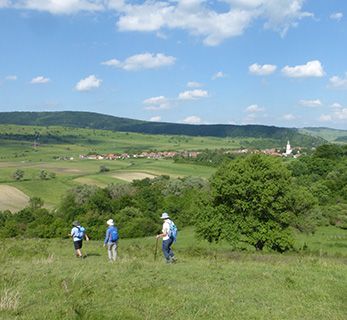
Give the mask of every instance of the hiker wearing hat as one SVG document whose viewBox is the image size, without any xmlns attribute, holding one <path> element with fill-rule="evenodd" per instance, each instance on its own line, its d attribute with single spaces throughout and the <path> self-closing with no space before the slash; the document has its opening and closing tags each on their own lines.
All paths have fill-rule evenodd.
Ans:
<svg viewBox="0 0 347 320">
<path fill-rule="evenodd" d="M 161 238 L 163 239 L 162 246 L 162 250 L 167 263 L 171 263 L 176 261 L 175 260 L 174 254 L 171 248 L 172 244 L 176 241 L 177 229 L 175 225 L 166 212 L 165 212 L 161 215 L 161 219 L 165 222 L 163 222 L 162 233 L 157 235 L 156 238 Z"/>
<path fill-rule="evenodd" d="M 110 261 L 116 261 L 117 257 L 117 251 L 119 235 L 118 234 L 118 230 L 114 223 L 113 219 L 110 219 L 106 222 L 108 226 L 104 242 L 104 248 L 107 244 L 108 253 L 108 257 Z"/>
<path fill-rule="evenodd" d="M 86 233 L 84 227 L 82 227 L 78 221 L 74 221 L 72 225 L 73 225 L 73 227 L 70 234 L 73 239 L 74 246 L 75 252 L 76 257 L 83 258 L 82 251 L 81 251 L 83 243 L 83 239 L 85 238 L 88 242 L 89 240 L 89 238 Z"/>
</svg>

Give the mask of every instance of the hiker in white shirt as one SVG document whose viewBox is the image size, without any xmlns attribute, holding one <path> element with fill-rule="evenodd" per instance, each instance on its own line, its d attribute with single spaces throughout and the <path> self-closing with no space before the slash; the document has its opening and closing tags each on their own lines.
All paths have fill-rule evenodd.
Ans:
<svg viewBox="0 0 347 320">
<path fill-rule="evenodd" d="M 170 226 L 172 222 L 169 216 L 165 211 L 160 218 L 164 220 L 162 229 L 162 233 L 157 235 L 157 238 L 161 238 L 163 239 L 162 246 L 162 250 L 167 263 L 171 263 L 176 261 L 175 260 L 174 254 L 171 248 L 172 245 L 175 239 L 172 237 L 170 237 Z"/>
</svg>

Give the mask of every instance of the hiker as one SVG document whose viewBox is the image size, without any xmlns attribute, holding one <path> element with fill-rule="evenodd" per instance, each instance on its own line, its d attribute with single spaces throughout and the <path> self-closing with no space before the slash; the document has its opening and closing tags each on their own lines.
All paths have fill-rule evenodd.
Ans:
<svg viewBox="0 0 347 320">
<path fill-rule="evenodd" d="M 161 219 L 163 219 L 164 220 L 162 229 L 162 233 L 157 235 L 156 238 L 163 238 L 162 245 L 162 250 L 167 263 L 172 263 L 176 261 L 174 254 L 171 248 L 172 245 L 176 240 L 177 229 L 175 225 L 172 220 L 170 220 L 169 214 L 165 212 L 161 215 Z"/>
<path fill-rule="evenodd" d="M 74 221 L 72 225 L 73 225 L 73 227 L 70 234 L 73 239 L 75 252 L 76 257 L 83 258 L 82 251 L 81 251 L 83 243 L 83 239 L 85 238 L 88 242 L 89 240 L 89 238 L 85 232 L 85 228 L 81 226 L 79 222 L 78 221 Z"/>
<path fill-rule="evenodd" d="M 107 222 L 108 227 L 107 229 L 105 238 L 104 243 L 104 248 L 107 244 L 109 262 L 110 261 L 116 261 L 117 257 L 118 239 L 119 239 L 118 230 L 114 223 L 113 219 L 109 219 Z"/>
</svg>

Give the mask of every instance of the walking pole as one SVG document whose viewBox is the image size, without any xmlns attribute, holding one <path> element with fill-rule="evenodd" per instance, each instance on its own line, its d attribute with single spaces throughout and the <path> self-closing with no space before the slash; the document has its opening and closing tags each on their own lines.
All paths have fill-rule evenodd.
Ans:
<svg viewBox="0 0 347 320">
<path fill-rule="evenodd" d="M 156 242 L 154 256 L 154 261 L 156 261 L 157 254 L 158 240 L 160 238 L 156 238 Z"/>
</svg>

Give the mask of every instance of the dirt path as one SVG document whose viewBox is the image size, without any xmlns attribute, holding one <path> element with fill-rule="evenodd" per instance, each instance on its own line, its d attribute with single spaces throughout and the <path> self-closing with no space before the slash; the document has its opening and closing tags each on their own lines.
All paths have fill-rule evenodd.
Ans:
<svg viewBox="0 0 347 320">
<path fill-rule="evenodd" d="M 21 191 L 18 189 L 14 187 L 6 185 L 0 185 L 0 211 L 9 210 L 12 212 L 16 212 L 26 207 L 29 202 L 29 197 Z"/>
</svg>

